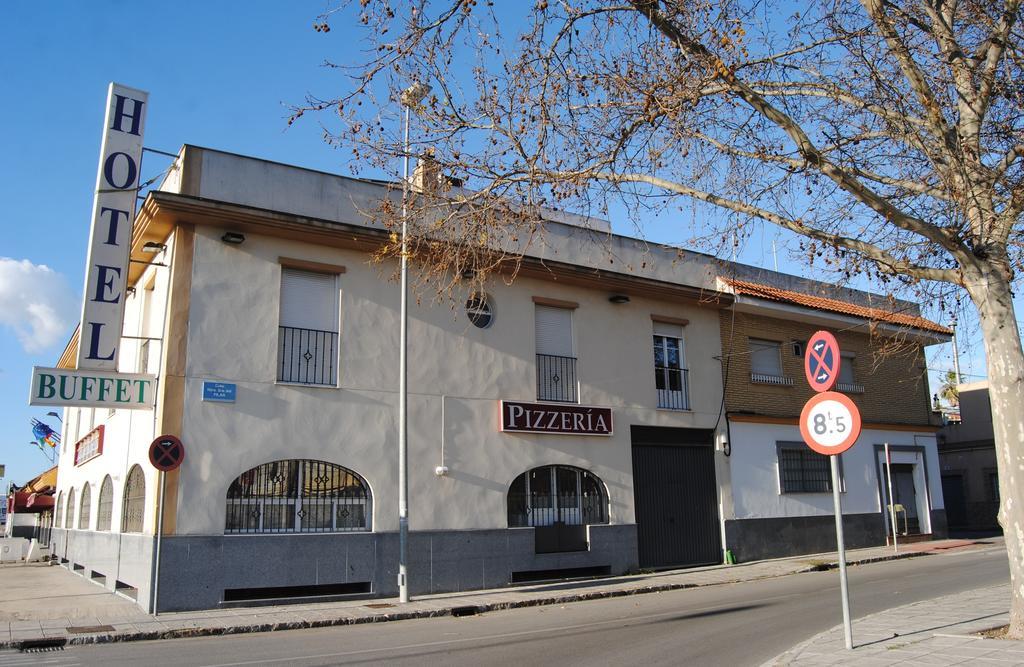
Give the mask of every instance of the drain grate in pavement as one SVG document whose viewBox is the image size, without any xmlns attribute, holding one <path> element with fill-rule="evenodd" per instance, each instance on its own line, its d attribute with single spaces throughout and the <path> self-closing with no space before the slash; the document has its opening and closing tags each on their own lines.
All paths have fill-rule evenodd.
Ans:
<svg viewBox="0 0 1024 667">
<path fill-rule="evenodd" d="M 49 638 L 45 639 L 40 639 L 26 640 L 19 643 L 17 648 L 22 652 L 31 653 L 54 651 L 58 651 L 63 650 L 67 641 L 66 638 Z"/>
<path fill-rule="evenodd" d="M 462 606 L 458 607 L 451 608 L 451 615 L 454 617 L 459 617 L 472 616 L 478 614 L 480 610 L 477 606 Z"/>
<path fill-rule="evenodd" d="M 116 629 L 110 625 L 94 625 L 92 626 L 70 626 L 66 628 L 66 632 L 70 634 L 85 634 L 89 633 L 112 632 Z"/>
<path fill-rule="evenodd" d="M 395 606 L 390 603 L 371 603 L 371 604 L 364 605 L 369 608 L 379 609 L 380 608 L 389 608 Z"/>
</svg>

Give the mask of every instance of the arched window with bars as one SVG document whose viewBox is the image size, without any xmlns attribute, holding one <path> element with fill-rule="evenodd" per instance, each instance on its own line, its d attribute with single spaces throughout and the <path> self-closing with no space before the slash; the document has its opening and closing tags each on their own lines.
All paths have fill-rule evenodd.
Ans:
<svg viewBox="0 0 1024 667">
<path fill-rule="evenodd" d="M 86 481 L 82 489 L 78 519 L 78 528 L 82 530 L 88 530 L 90 526 L 91 516 L 91 485 Z"/>
<path fill-rule="evenodd" d="M 63 520 L 64 522 L 63 501 L 64 496 L 63 492 L 58 493 L 58 494 L 54 512 L 54 525 L 59 528 L 64 527 Z"/>
<path fill-rule="evenodd" d="M 257 466 L 243 473 L 230 484 L 227 493 L 225 534 L 278 533 L 321 533 L 369 531 L 371 519 L 371 497 L 367 483 L 356 473 L 340 465 L 317 460 L 279 460 Z"/>
<path fill-rule="evenodd" d="M 112 523 L 113 491 L 113 484 L 110 475 L 106 475 L 102 483 L 99 495 L 97 514 L 97 531 L 110 531 Z"/>
<path fill-rule="evenodd" d="M 520 475 L 512 482 L 508 494 L 508 527 L 604 524 L 608 523 L 608 498 L 604 483 L 594 474 L 584 469 L 561 465 L 549 465 L 532 469 Z"/>
<path fill-rule="evenodd" d="M 144 525 L 145 497 L 145 476 L 141 467 L 136 464 L 129 471 L 125 484 L 122 519 L 122 533 L 141 533 Z"/>
<path fill-rule="evenodd" d="M 68 491 L 66 510 L 64 525 L 66 529 L 73 529 L 75 526 L 74 522 L 75 516 L 74 512 L 75 502 L 75 490 L 73 487 Z"/>
</svg>

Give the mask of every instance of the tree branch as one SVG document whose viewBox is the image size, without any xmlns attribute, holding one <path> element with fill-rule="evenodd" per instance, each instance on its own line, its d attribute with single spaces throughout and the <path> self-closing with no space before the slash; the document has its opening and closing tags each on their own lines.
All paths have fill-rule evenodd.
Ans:
<svg viewBox="0 0 1024 667">
<path fill-rule="evenodd" d="M 652 3 L 645 0 L 631 0 L 638 11 L 643 15 L 679 49 L 714 65 L 719 78 L 729 88 L 730 92 L 744 101 L 756 112 L 783 130 L 796 145 L 798 151 L 810 165 L 832 180 L 849 194 L 899 228 L 919 235 L 939 245 L 954 254 L 962 253 L 963 249 L 954 237 L 938 226 L 926 222 L 901 210 L 843 169 L 825 158 L 813 143 L 800 125 L 743 82 L 717 57 L 702 44 L 690 38 Z M 869 3 L 879 0 L 864 0 Z"/>
<path fill-rule="evenodd" d="M 758 218 L 803 236 L 855 251 L 873 262 L 888 273 L 906 275 L 925 280 L 956 282 L 958 274 L 954 271 L 918 265 L 899 259 L 878 246 L 860 240 L 811 227 L 800 221 L 785 217 L 748 203 L 729 199 L 648 174 L 635 173 L 593 172 L 588 175 L 612 183 L 634 182 L 642 183 L 699 200 L 729 210 Z M 553 177 L 575 178 L 579 174 L 549 174 Z"/>
</svg>

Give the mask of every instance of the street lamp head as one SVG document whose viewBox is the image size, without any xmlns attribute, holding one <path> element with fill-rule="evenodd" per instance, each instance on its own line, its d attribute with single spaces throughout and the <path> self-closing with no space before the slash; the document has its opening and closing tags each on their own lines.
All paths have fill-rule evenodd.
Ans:
<svg viewBox="0 0 1024 667">
<path fill-rule="evenodd" d="M 431 86 L 422 82 L 417 82 L 401 92 L 400 97 L 400 101 L 403 106 L 409 108 L 413 107 L 420 103 L 432 90 Z"/>
</svg>

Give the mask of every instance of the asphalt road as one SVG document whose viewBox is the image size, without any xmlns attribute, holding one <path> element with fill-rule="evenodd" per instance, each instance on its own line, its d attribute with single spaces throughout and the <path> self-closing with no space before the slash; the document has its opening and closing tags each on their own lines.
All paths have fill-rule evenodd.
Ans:
<svg viewBox="0 0 1024 667">
<path fill-rule="evenodd" d="M 753 582 L 544 607 L 511 610 L 459 618 L 447 617 L 309 630 L 79 647 L 43 654 L 0 653 L 0 667 L 33 664 L 66 665 L 204 665 L 208 666 L 384 664 L 391 665 L 528 665 L 757 665 L 842 621 L 837 571 L 796 575 Z M 1000 547 L 971 549 L 849 568 L 852 613 L 855 618 L 905 604 L 1008 581 L 1007 553 Z"/>
</svg>

